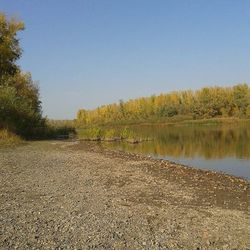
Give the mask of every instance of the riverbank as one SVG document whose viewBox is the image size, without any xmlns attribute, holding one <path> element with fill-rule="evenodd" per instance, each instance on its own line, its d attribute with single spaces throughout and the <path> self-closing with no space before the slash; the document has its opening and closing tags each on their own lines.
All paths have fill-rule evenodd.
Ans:
<svg viewBox="0 0 250 250">
<path fill-rule="evenodd" d="M 76 127 L 83 128 L 90 128 L 94 126 L 94 127 L 115 128 L 120 126 L 124 127 L 124 126 L 147 125 L 154 125 L 187 126 L 201 126 L 222 125 L 243 124 L 250 124 L 250 118 L 227 117 L 223 117 L 207 118 L 194 119 L 190 116 L 175 116 L 173 117 L 166 117 L 151 119 L 146 119 L 144 120 L 140 119 L 125 121 L 115 121 L 104 123 L 87 125 L 80 127 L 82 126 L 78 126 Z"/>
<path fill-rule="evenodd" d="M 111 249 L 245 249 L 250 247 L 249 235 L 250 231 L 249 206 L 249 182 L 240 178 L 208 171 L 204 171 L 183 166 L 134 154 L 117 151 L 109 150 L 98 144 L 89 142 L 45 141 L 41 142 L 32 142 L 25 145 L 10 149 L 0 149 L 0 207 L 1 211 L 0 222 L 0 248 L 11 249 L 17 247 L 22 249 L 35 248 L 50 248 Z"/>
</svg>

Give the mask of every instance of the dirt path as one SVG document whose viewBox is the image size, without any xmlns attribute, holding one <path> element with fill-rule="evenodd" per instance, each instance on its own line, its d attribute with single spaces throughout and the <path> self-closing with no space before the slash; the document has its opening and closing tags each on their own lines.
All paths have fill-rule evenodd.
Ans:
<svg viewBox="0 0 250 250">
<path fill-rule="evenodd" d="M 126 153 L 121 153 L 103 149 L 95 144 L 72 142 L 34 142 L 12 149 L 0 149 L 0 249 L 152 249 L 250 249 L 249 182 L 236 178 L 220 174 L 187 168 Z"/>
</svg>

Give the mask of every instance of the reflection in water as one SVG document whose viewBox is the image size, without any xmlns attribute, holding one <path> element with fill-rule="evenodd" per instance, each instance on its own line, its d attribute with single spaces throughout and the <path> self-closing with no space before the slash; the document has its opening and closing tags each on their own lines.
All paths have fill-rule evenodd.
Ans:
<svg viewBox="0 0 250 250">
<path fill-rule="evenodd" d="M 140 153 L 152 155 L 156 157 L 177 161 L 183 164 L 195 166 L 202 168 L 211 169 L 228 172 L 229 173 L 250 178 L 250 126 L 245 125 L 229 126 L 166 126 L 155 125 L 147 126 L 136 126 L 132 127 L 136 134 L 144 138 L 148 137 L 155 138 L 151 141 L 145 142 L 139 144 L 117 143 L 109 146 L 118 148 L 125 150 Z"/>
</svg>

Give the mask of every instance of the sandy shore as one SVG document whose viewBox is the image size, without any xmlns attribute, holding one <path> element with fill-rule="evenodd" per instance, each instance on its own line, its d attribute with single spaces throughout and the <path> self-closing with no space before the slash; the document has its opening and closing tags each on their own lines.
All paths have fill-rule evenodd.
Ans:
<svg viewBox="0 0 250 250">
<path fill-rule="evenodd" d="M 242 179 L 226 175 L 184 167 L 164 161 L 150 159 L 146 157 L 106 149 L 96 143 L 89 143 L 54 141 L 45 141 L 41 142 L 31 142 L 15 148 L 0 149 L 0 249 L 153 249 L 250 249 L 250 183 Z"/>
</svg>

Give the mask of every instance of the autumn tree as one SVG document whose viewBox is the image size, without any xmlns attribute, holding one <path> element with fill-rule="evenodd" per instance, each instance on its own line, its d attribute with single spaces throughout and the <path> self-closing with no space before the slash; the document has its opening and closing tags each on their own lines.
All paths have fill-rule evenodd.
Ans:
<svg viewBox="0 0 250 250">
<path fill-rule="evenodd" d="M 250 117 L 250 87 L 246 84 L 239 84 L 233 87 L 208 87 L 195 91 L 190 91 L 192 90 L 161 94 L 157 96 L 145 97 L 129 100 L 127 102 L 121 101 L 118 103 L 104 105 L 93 110 L 80 110 L 77 117 L 78 124 L 82 125 L 95 124 L 112 123 L 122 121 L 146 121 L 179 115 L 189 116 L 198 119 L 202 118 L 225 117 Z"/>
</svg>

